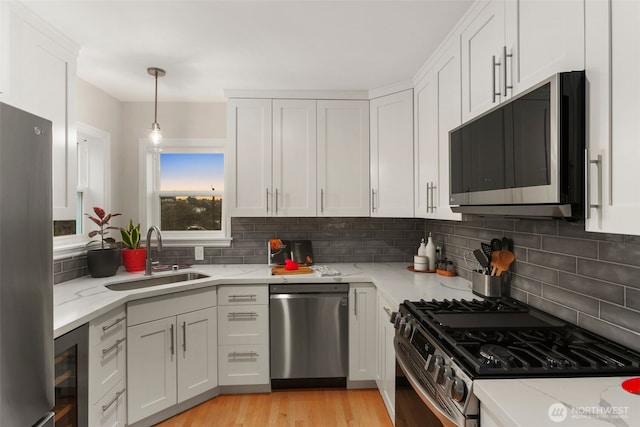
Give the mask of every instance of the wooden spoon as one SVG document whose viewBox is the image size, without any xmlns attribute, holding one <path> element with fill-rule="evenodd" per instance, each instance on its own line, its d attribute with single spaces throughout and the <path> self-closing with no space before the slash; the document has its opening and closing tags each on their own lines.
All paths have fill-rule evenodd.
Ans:
<svg viewBox="0 0 640 427">
<path fill-rule="evenodd" d="M 500 250 L 492 253 L 492 268 L 491 275 L 496 276 L 501 275 L 504 271 L 508 270 L 511 264 L 515 259 L 514 253 L 508 250 Z"/>
</svg>

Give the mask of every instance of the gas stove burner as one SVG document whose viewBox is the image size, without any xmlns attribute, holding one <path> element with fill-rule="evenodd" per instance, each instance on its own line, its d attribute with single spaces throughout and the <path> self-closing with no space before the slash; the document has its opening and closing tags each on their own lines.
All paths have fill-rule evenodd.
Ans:
<svg viewBox="0 0 640 427">
<path fill-rule="evenodd" d="M 480 347 L 479 352 L 480 358 L 480 362 L 485 366 L 493 368 L 508 368 L 513 358 L 512 354 L 508 349 L 502 346 L 491 344 L 486 344 L 481 346 Z"/>
</svg>

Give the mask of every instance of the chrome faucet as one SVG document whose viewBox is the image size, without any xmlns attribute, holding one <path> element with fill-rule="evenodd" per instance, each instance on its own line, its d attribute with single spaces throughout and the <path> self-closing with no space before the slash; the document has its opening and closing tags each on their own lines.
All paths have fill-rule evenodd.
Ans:
<svg viewBox="0 0 640 427">
<path fill-rule="evenodd" d="M 154 225 L 148 229 L 147 236 L 147 254 L 145 266 L 145 276 L 149 276 L 152 275 L 152 266 L 153 264 L 151 256 L 151 237 L 154 231 L 156 232 L 156 236 L 157 246 L 158 252 L 162 251 L 162 237 L 160 229 Z"/>
</svg>

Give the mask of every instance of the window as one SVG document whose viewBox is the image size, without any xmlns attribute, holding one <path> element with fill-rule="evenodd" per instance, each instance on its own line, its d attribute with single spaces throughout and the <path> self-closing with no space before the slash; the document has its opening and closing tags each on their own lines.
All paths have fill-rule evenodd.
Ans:
<svg viewBox="0 0 640 427">
<path fill-rule="evenodd" d="M 149 147 L 146 140 L 141 140 L 140 145 L 146 152 L 145 179 L 146 206 L 141 206 L 141 212 L 146 212 L 145 216 L 147 220 L 146 228 L 152 225 L 158 225 L 162 231 L 164 240 L 178 244 L 186 244 L 229 245 L 229 227 L 224 200 L 224 140 L 165 140 L 160 148 Z"/>
</svg>

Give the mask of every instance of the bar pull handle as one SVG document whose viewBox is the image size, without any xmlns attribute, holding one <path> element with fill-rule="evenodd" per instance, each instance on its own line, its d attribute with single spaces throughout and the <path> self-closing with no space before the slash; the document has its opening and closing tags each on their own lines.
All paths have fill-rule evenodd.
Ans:
<svg viewBox="0 0 640 427">
<path fill-rule="evenodd" d="M 278 190 L 276 187 L 275 192 L 275 214 L 278 214 Z"/>
<path fill-rule="evenodd" d="M 257 294 L 240 294 L 238 295 L 229 295 L 229 302 L 234 302 L 238 300 L 243 300 L 256 301 Z"/>
<path fill-rule="evenodd" d="M 500 60 L 496 61 L 496 57 L 494 54 L 492 57 L 492 103 L 496 103 L 496 96 L 500 96 L 501 95 L 500 91 L 496 92 L 496 70 L 495 72 L 496 67 L 500 68 Z"/>
<path fill-rule="evenodd" d="M 238 358 L 256 358 L 260 355 L 257 352 L 253 351 L 249 352 L 232 352 L 228 354 L 228 357 L 233 359 Z"/>
<path fill-rule="evenodd" d="M 504 83 L 504 95 L 506 98 L 507 94 L 507 90 L 509 89 L 513 90 L 513 85 L 508 85 L 507 82 L 508 75 L 507 64 L 507 58 L 511 58 L 512 67 L 513 69 L 513 54 L 511 53 L 507 53 L 507 45 L 503 46 L 503 60 L 504 66 L 503 71 Z"/>
<path fill-rule="evenodd" d="M 590 159 L 589 148 L 585 149 L 585 192 L 586 190 L 585 199 L 585 218 L 589 220 L 591 209 L 598 209 L 601 207 L 602 189 L 602 156 L 599 154 L 595 160 Z M 598 195 L 599 199 L 597 204 L 591 204 L 591 186 L 590 171 L 591 165 L 596 165 L 598 169 Z"/>
<path fill-rule="evenodd" d="M 122 338 L 122 339 L 117 340 L 113 345 L 106 349 L 103 349 L 102 352 L 103 356 L 105 356 L 115 349 L 123 342 L 127 339 L 126 338 Z"/>
<path fill-rule="evenodd" d="M 170 326 L 170 336 L 171 334 L 170 343 L 170 349 L 172 357 L 175 353 L 174 342 L 174 326 L 172 323 Z"/>
<path fill-rule="evenodd" d="M 371 193 L 371 202 L 372 212 L 375 212 L 376 209 L 375 204 L 375 197 L 376 193 L 375 189 L 372 188 Z"/>
<path fill-rule="evenodd" d="M 358 312 L 357 308 L 358 304 L 358 298 L 357 289 L 354 288 L 353 296 L 354 300 L 354 317 L 358 318 Z"/>
<path fill-rule="evenodd" d="M 384 311 L 386 312 L 389 317 L 391 317 L 392 312 L 391 311 L 389 308 L 383 306 Z"/>
<path fill-rule="evenodd" d="M 258 313 L 254 312 L 231 312 L 226 316 L 230 319 L 237 319 L 246 318 L 253 319 L 258 317 Z"/>
<path fill-rule="evenodd" d="M 186 322 L 183 322 L 182 328 L 183 330 L 183 352 L 186 352 L 187 348 L 186 347 Z"/>
<path fill-rule="evenodd" d="M 269 210 L 269 190 L 270 189 L 266 188 L 266 211 L 268 214 Z"/>
<path fill-rule="evenodd" d="M 436 187 L 434 183 L 432 181 L 431 186 L 430 201 L 431 213 L 434 213 L 435 211 L 435 206 L 434 195 Z"/>
<path fill-rule="evenodd" d="M 430 184 L 428 181 L 426 184 L 426 196 L 425 201 L 426 209 L 426 213 L 429 213 L 429 200 Z"/>
<path fill-rule="evenodd" d="M 104 412 L 108 410 L 118 399 L 126 390 L 127 389 L 122 389 L 121 391 L 117 392 L 116 393 L 114 397 L 110 402 L 105 405 L 102 406 L 102 412 Z"/>
<path fill-rule="evenodd" d="M 124 318 L 118 318 L 111 324 L 107 326 L 102 326 L 103 332 L 105 332 L 114 327 L 126 319 L 126 317 L 122 317 Z"/>
<path fill-rule="evenodd" d="M 325 190 L 321 189 L 320 194 L 320 213 L 322 214 L 324 211 L 324 202 L 323 204 L 324 196 L 324 191 Z"/>
</svg>

